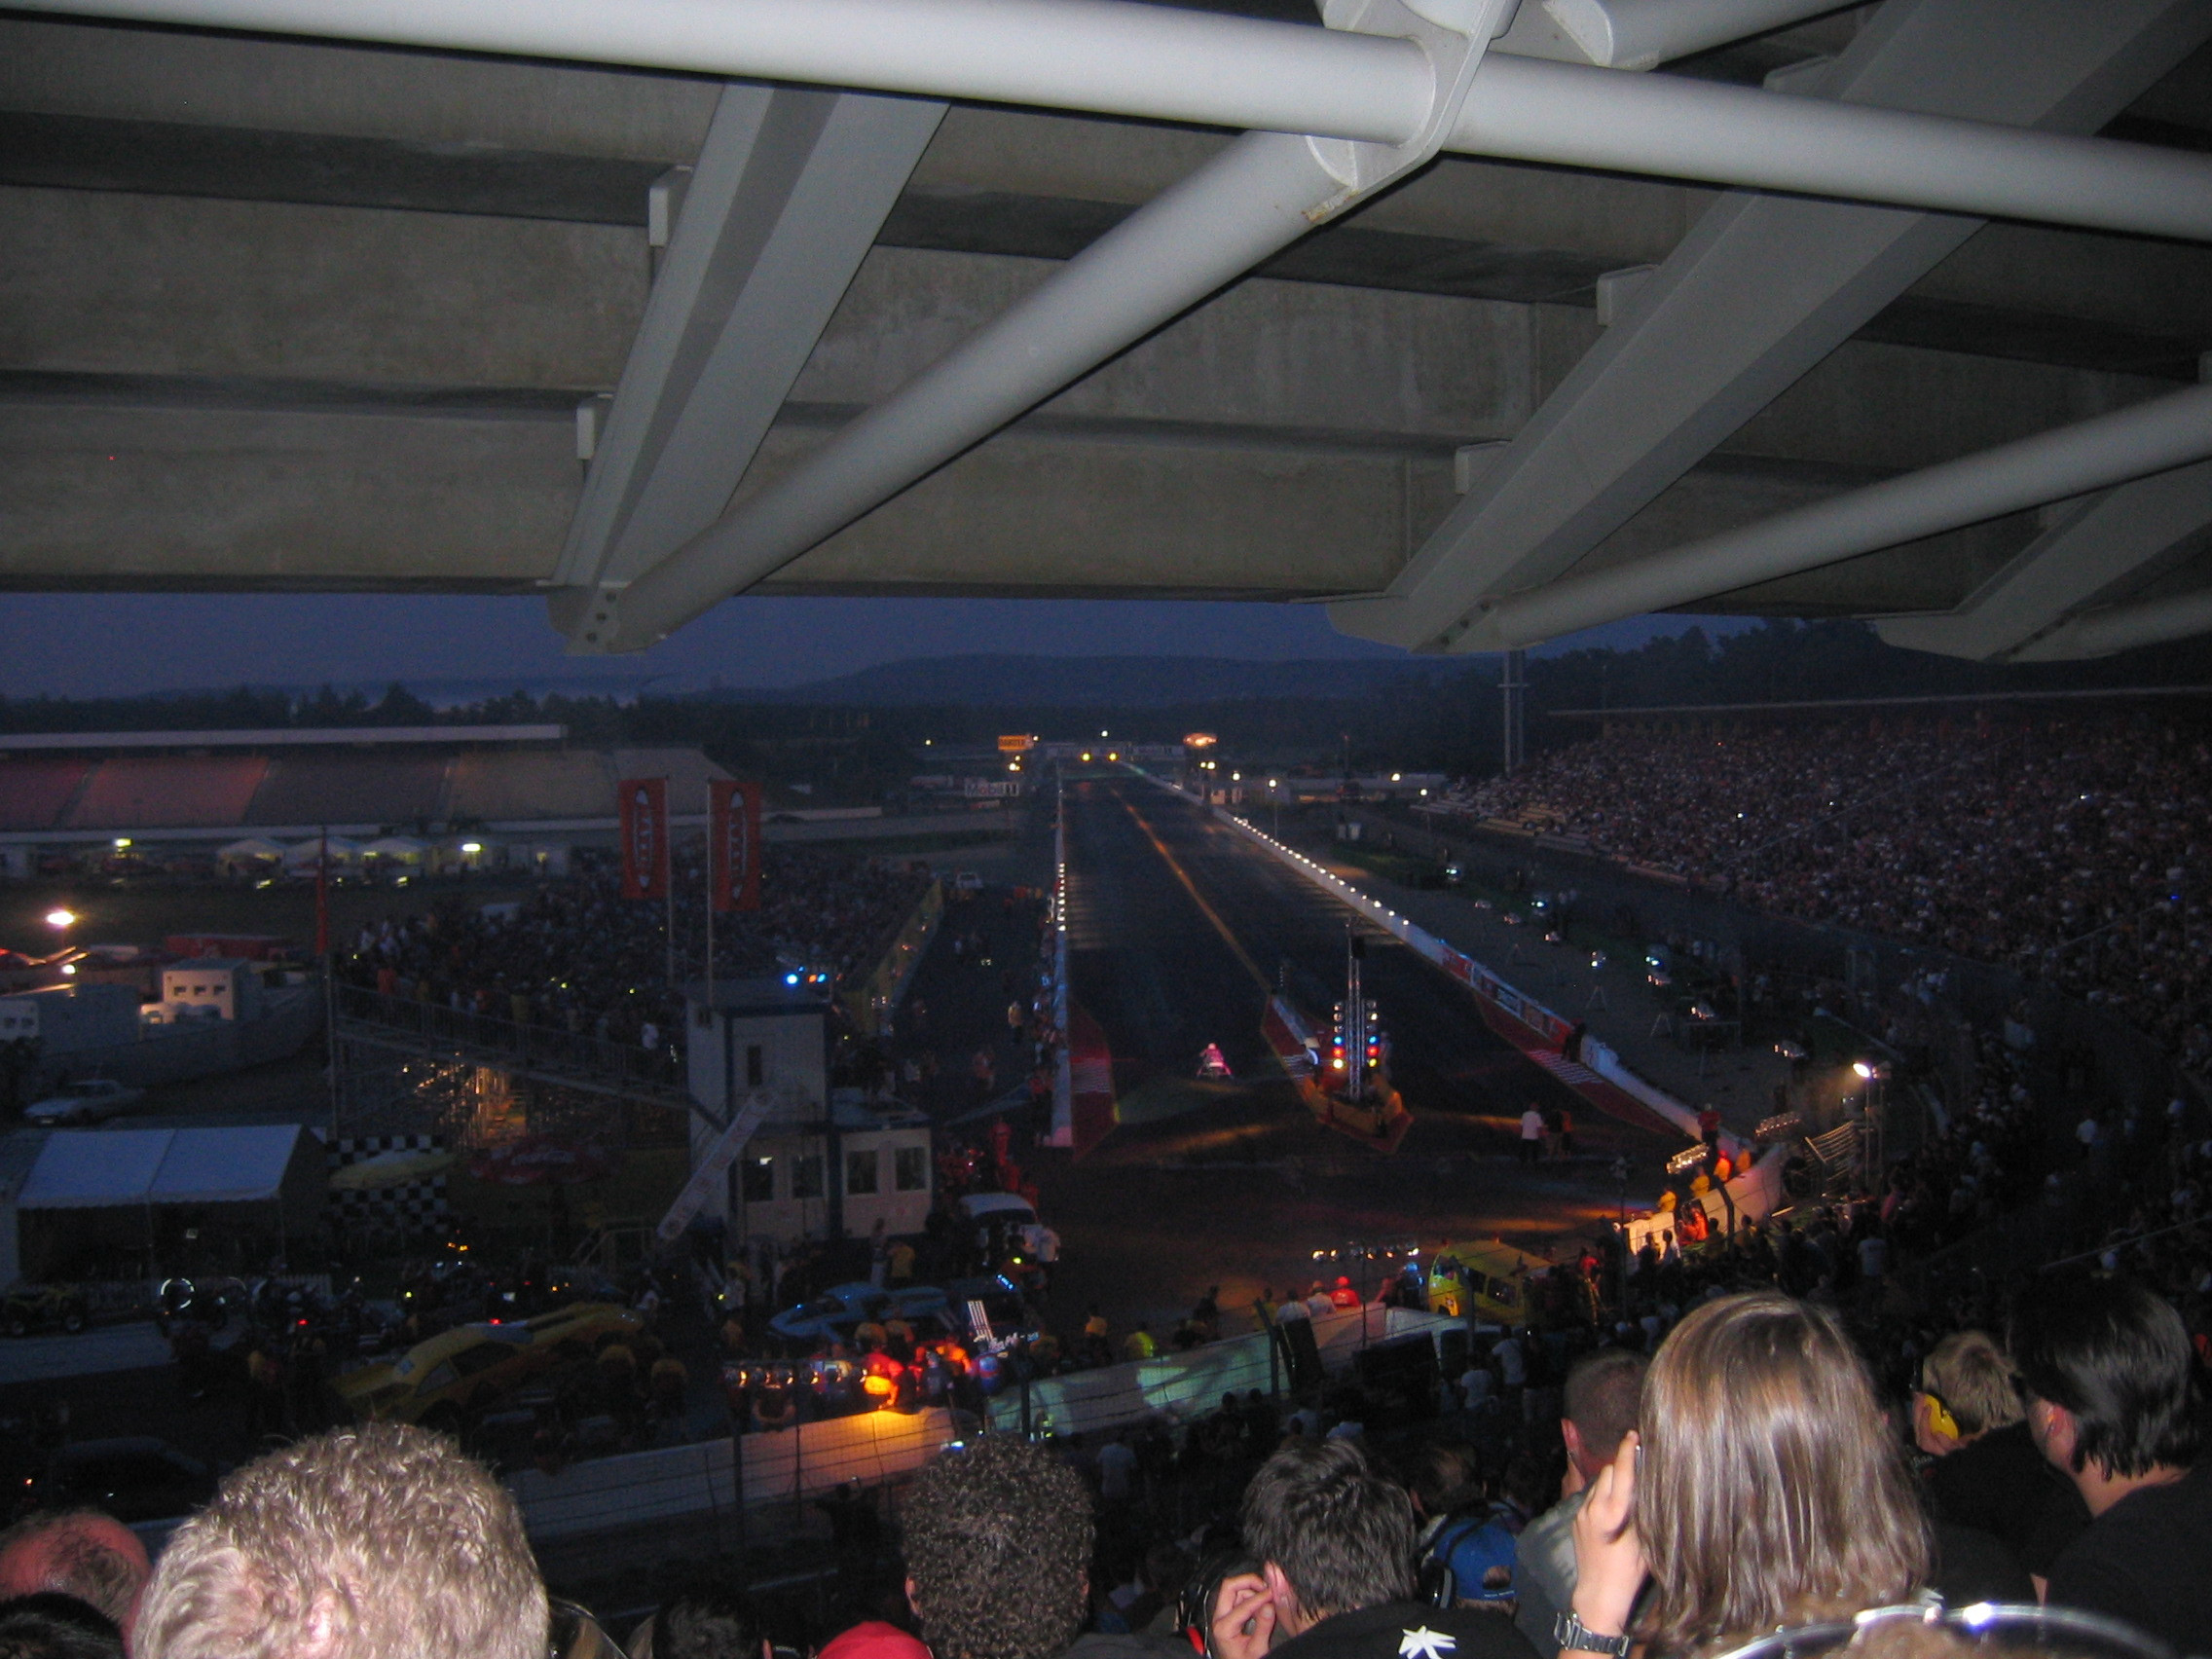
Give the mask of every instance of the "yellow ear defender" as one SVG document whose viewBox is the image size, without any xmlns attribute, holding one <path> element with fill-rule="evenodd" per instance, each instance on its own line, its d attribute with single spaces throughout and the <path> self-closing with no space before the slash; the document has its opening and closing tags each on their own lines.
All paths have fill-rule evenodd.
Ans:
<svg viewBox="0 0 2212 1659">
<path fill-rule="evenodd" d="M 1938 1434 L 1954 1439 L 1963 1438 L 1956 1420 L 1941 1396 L 1923 1388 L 1922 1393 L 1928 1404 L 1930 1427 Z"/>
</svg>

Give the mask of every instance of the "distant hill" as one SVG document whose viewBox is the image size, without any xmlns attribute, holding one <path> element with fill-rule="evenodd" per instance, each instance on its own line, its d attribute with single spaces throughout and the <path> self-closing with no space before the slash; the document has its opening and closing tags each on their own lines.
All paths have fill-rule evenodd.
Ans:
<svg viewBox="0 0 2212 1659">
<path fill-rule="evenodd" d="M 1179 656 L 1071 657 L 974 654 L 895 662 L 789 688 L 728 689 L 699 694 L 711 701 L 885 707 L 953 706 L 1098 707 L 1135 708 L 1247 699 L 1349 697 L 1404 682 L 1459 678 L 1469 669 L 1465 660 L 1438 659 L 1249 661 Z"/>
</svg>

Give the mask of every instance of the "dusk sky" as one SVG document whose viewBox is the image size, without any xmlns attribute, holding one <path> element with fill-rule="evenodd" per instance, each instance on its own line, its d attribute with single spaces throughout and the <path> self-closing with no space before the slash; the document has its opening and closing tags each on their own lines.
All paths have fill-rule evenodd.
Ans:
<svg viewBox="0 0 2212 1659">
<path fill-rule="evenodd" d="M 535 598 L 330 595 L 0 594 L 0 694 L 95 696 L 251 683 L 284 685 L 498 681 L 535 687 L 553 681 L 599 684 L 622 694 L 650 679 L 659 688 L 791 686 L 896 660 L 977 652 L 1065 655 L 1198 655 L 1249 660 L 1387 657 L 1397 652 L 1335 633 L 1321 606 L 1179 602 L 756 598 L 730 601 L 646 653 L 617 658 L 568 658 Z M 1641 618 L 1592 632 L 1588 642 L 1635 645 L 1658 632 L 1679 633 L 1696 618 Z"/>
</svg>

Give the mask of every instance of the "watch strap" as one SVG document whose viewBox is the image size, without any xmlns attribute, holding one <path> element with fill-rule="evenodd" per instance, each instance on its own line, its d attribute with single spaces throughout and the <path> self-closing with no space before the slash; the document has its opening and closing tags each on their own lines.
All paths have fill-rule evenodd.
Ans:
<svg viewBox="0 0 2212 1659">
<path fill-rule="evenodd" d="M 1610 1655 L 1612 1659 L 1624 1659 L 1632 1643 L 1632 1638 L 1626 1634 L 1607 1636 L 1595 1633 L 1583 1625 L 1571 1610 L 1559 1612 L 1554 1621 L 1553 1637 L 1558 1646 L 1563 1649 Z"/>
</svg>

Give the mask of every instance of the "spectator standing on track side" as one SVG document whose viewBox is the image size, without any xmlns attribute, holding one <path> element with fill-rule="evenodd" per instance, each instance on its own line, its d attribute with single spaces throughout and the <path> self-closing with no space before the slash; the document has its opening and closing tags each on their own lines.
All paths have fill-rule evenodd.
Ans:
<svg viewBox="0 0 2212 1659">
<path fill-rule="evenodd" d="M 1524 1164 L 1535 1164 L 1542 1155 L 1545 1126 L 1543 1114 L 1532 1101 L 1525 1110 L 1520 1119 L 1520 1161 Z"/>
</svg>

